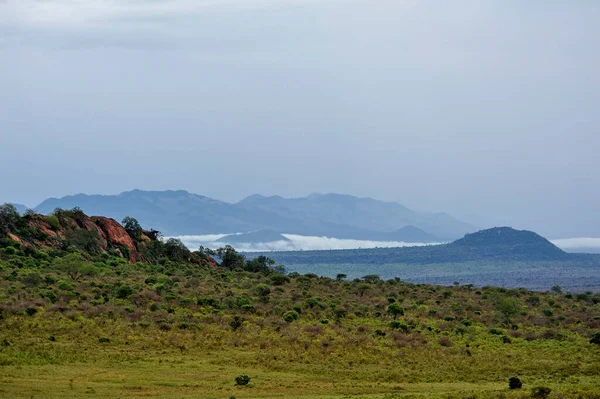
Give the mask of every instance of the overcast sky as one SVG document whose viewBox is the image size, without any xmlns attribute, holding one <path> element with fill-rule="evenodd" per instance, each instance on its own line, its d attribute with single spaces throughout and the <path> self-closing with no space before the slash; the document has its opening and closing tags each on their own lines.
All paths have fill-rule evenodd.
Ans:
<svg viewBox="0 0 600 399">
<path fill-rule="evenodd" d="M 47 197 L 78 193 L 116 193 L 131 189 L 182 189 L 232 202 L 253 193 L 301 196 L 314 192 L 337 192 L 397 201 L 417 210 L 446 211 L 485 228 L 494 223 L 532 229 L 551 237 L 600 236 L 600 3 L 596 0 L 567 1 L 273 0 L 0 0 L 0 201 L 15 201 L 32 207 Z"/>
</svg>

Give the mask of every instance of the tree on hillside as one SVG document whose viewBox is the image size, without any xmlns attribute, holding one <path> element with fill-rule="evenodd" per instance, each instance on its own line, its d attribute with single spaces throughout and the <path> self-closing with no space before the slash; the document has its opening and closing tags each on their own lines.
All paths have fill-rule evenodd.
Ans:
<svg viewBox="0 0 600 399">
<path fill-rule="evenodd" d="M 245 260 L 244 255 L 240 254 L 230 245 L 224 246 L 226 247 L 218 248 L 214 253 L 217 257 L 221 259 L 221 266 L 226 268 L 232 270 L 236 268 L 244 268 Z"/>
<path fill-rule="evenodd" d="M 191 252 L 180 239 L 171 238 L 166 241 L 165 245 L 165 249 L 167 257 L 172 260 L 180 261 L 185 262 L 190 258 Z"/>
<path fill-rule="evenodd" d="M 18 222 L 19 222 L 20 216 L 15 206 L 11 204 L 7 203 L 0 206 L 0 237 L 6 236 L 7 234 L 15 229 Z"/>
<path fill-rule="evenodd" d="M 388 307 L 387 312 L 391 315 L 393 316 L 394 320 L 396 319 L 398 315 L 404 315 L 404 308 L 402 307 L 397 303 L 391 303 Z"/>
<path fill-rule="evenodd" d="M 95 275 L 99 270 L 89 262 L 84 259 L 79 253 L 72 253 L 61 258 L 56 258 L 53 263 L 53 268 L 58 271 L 64 272 L 74 281 L 78 281 L 83 276 L 88 276 Z"/>
<path fill-rule="evenodd" d="M 140 238 L 142 233 L 142 228 L 138 221 L 135 218 L 127 216 L 129 217 L 125 217 L 122 221 L 122 224 L 125 229 L 130 236 L 136 240 Z"/>
<path fill-rule="evenodd" d="M 503 323 L 510 325 L 512 317 L 516 315 L 520 312 L 520 303 L 518 299 L 510 296 L 500 294 L 492 295 L 490 299 L 493 306 Z"/>
</svg>

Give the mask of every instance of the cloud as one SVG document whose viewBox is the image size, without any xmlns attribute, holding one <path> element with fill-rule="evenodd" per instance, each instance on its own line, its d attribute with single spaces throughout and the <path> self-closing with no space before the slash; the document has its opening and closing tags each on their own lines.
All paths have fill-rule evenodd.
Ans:
<svg viewBox="0 0 600 399">
<path fill-rule="evenodd" d="M 87 28 L 117 21 L 142 22 L 154 22 L 168 19 L 174 17 L 195 16 L 213 12 L 225 12 L 255 10 L 285 5 L 308 3 L 317 3 L 317 0 L 47 0 L 43 1 L 35 0 L 5 0 L 0 6 L 0 22 L 14 24 L 28 28 Z"/>
<path fill-rule="evenodd" d="M 560 239 L 552 240 L 552 243 L 564 250 L 568 252 L 587 252 L 600 253 L 600 238 L 584 237 L 580 237 L 578 238 L 574 238 Z"/>
<path fill-rule="evenodd" d="M 392 247 L 420 246 L 433 244 L 397 242 L 342 239 L 328 237 L 306 236 L 287 234 L 282 234 L 291 241 L 280 241 L 256 244 L 244 243 L 236 244 L 235 247 L 238 251 L 249 252 L 272 251 L 309 250 L 352 249 L 359 248 Z M 221 242 L 215 242 L 226 235 L 222 235 L 195 235 L 181 236 L 173 237 L 179 239 L 192 250 L 198 249 L 200 245 L 211 248 L 217 248 L 225 245 Z"/>
<path fill-rule="evenodd" d="M 280 241 L 256 244 L 244 243 L 236 244 L 235 247 L 238 251 L 247 252 L 278 251 L 309 250 L 357 249 L 358 248 L 381 248 L 414 246 L 435 245 L 431 243 L 417 243 L 361 240 L 349 239 L 342 239 L 320 236 L 306 236 L 290 234 L 282 234 L 291 241 Z M 579 252 L 600 253 L 600 238 L 581 237 L 583 238 L 573 238 L 552 240 L 552 242 L 560 248 L 568 252 Z M 222 242 L 216 242 L 227 234 L 213 234 L 211 235 L 187 235 L 172 237 L 179 239 L 192 250 L 196 250 L 201 246 L 215 249 L 224 245 Z"/>
</svg>

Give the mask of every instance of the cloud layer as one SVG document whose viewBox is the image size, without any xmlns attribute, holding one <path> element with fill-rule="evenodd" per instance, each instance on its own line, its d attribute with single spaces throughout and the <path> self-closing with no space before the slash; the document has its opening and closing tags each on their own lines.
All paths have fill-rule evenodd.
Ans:
<svg viewBox="0 0 600 399">
<path fill-rule="evenodd" d="M 247 243 L 235 244 L 236 250 L 247 252 L 276 251 L 305 250 L 320 250 L 343 249 L 367 248 L 386 247 L 397 247 L 431 245 L 423 243 L 415 243 L 361 240 L 330 238 L 332 237 L 305 236 L 288 234 L 282 234 L 291 241 L 280 241 L 265 243 L 253 244 Z M 179 239 L 192 250 L 196 250 L 200 246 L 211 248 L 223 247 L 224 243 L 215 241 L 225 236 L 223 233 L 219 235 L 189 235 L 173 237 Z"/>
<path fill-rule="evenodd" d="M 552 240 L 553 243 L 560 248 L 568 252 L 581 252 L 596 253 L 600 253 L 600 238 L 584 237 L 578 238 L 572 238 Z"/>
<path fill-rule="evenodd" d="M 342 239 L 329 237 L 307 236 L 288 234 L 282 234 L 291 241 L 281 241 L 266 243 L 255 244 L 245 243 L 234 245 L 238 251 L 249 252 L 276 251 L 309 250 L 325 250 L 342 249 L 404 247 L 411 246 L 436 245 L 434 244 L 397 242 Z M 600 238 L 573 238 L 552 240 L 552 242 L 560 248 L 568 252 L 579 252 L 600 253 Z M 215 249 L 226 244 L 217 241 L 227 234 L 214 234 L 212 235 L 189 235 L 173 237 L 179 239 L 192 250 L 196 250 L 201 246 Z"/>
</svg>

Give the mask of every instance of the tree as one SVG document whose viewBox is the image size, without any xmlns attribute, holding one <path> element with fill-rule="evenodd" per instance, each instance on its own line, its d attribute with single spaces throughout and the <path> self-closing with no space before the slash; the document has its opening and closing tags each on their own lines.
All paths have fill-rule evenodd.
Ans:
<svg viewBox="0 0 600 399">
<path fill-rule="evenodd" d="M 132 238 L 137 239 L 135 240 L 140 239 L 142 232 L 142 228 L 138 221 L 135 218 L 127 216 L 122 221 L 123 226 L 127 232 Z"/>
<path fill-rule="evenodd" d="M 275 265 L 275 261 L 267 257 L 261 255 L 253 259 L 246 262 L 244 267 L 246 271 L 257 273 L 262 273 L 266 275 L 270 275 L 273 271 L 272 267 Z"/>
<path fill-rule="evenodd" d="M 347 275 L 342 273 L 338 273 L 336 276 L 336 280 L 338 281 L 342 281 L 346 279 L 347 277 Z"/>
<path fill-rule="evenodd" d="M 387 309 L 387 312 L 393 316 L 394 320 L 396 319 L 398 315 L 404 315 L 404 308 L 400 306 L 400 305 L 396 303 L 393 303 L 389 305 Z"/>
<path fill-rule="evenodd" d="M 163 236 L 161 232 L 157 230 L 153 229 L 151 229 L 151 230 L 147 232 L 148 237 L 153 241 L 160 241 Z"/>
<path fill-rule="evenodd" d="M 363 297 L 364 293 L 372 287 L 368 284 L 364 283 L 361 283 L 356 286 L 356 287 L 359 293 L 360 297 Z"/>
<path fill-rule="evenodd" d="M 15 229 L 20 219 L 20 216 L 15 206 L 8 203 L 6 203 L 0 206 L 0 237 L 3 237 Z"/>
<path fill-rule="evenodd" d="M 72 253 L 61 258 L 57 258 L 53 263 L 54 269 L 65 273 L 74 281 L 78 281 L 83 276 L 88 276 L 95 275 L 98 271 L 98 269 L 84 259 L 83 259 L 81 255 L 77 253 Z"/>
<path fill-rule="evenodd" d="M 554 285 L 551 289 L 552 292 L 556 294 L 562 294 L 562 288 L 558 285 Z"/>
<path fill-rule="evenodd" d="M 366 282 L 371 283 L 375 283 L 381 280 L 380 276 L 375 274 L 372 274 L 364 276 L 363 277 L 362 279 Z"/>
<path fill-rule="evenodd" d="M 181 240 L 173 238 L 169 238 L 165 244 L 165 249 L 167 257 L 172 260 L 177 261 L 187 261 L 191 255 L 190 251 Z"/>
<path fill-rule="evenodd" d="M 511 318 L 519 313 L 520 309 L 520 304 L 517 298 L 511 297 L 505 295 L 497 294 L 492 297 L 491 300 L 495 310 L 498 312 L 503 321 L 507 325 L 511 323 Z"/>
<path fill-rule="evenodd" d="M 217 257 L 221 259 L 221 266 L 226 268 L 230 270 L 237 268 L 244 268 L 245 257 L 237 252 L 232 246 L 226 245 L 225 247 L 219 248 L 214 252 Z"/>
</svg>

